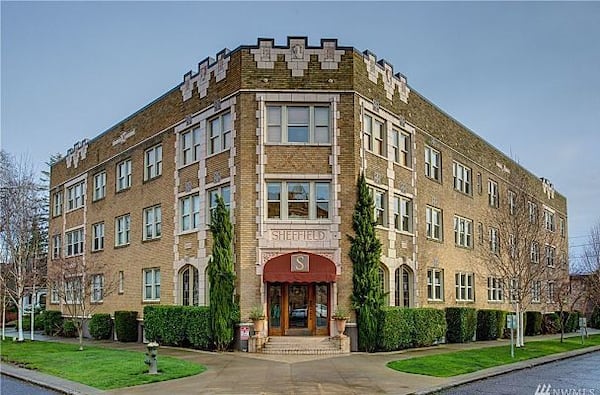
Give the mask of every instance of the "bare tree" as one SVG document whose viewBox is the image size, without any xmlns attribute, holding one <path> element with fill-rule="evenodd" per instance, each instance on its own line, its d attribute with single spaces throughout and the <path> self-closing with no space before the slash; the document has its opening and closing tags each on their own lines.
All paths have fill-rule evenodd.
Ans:
<svg viewBox="0 0 600 395">
<path fill-rule="evenodd" d="M 17 159 L 5 151 L 0 151 L 0 262 L 2 266 L 0 273 L 0 283 L 5 290 L 10 300 L 17 306 L 18 314 L 18 340 L 23 342 L 23 298 L 37 279 L 37 267 L 43 260 L 41 252 L 43 243 L 39 230 L 43 219 L 41 215 L 44 200 L 40 198 L 41 187 L 36 181 L 31 163 L 24 159 Z"/>
<path fill-rule="evenodd" d="M 555 296 L 554 294 L 555 302 L 558 307 L 557 313 L 559 314 L 559 322 L 561 333 L 561 343 L 563 343 L 566 324 L 567 324 L 571 317 L 575 312 L 575 306 L 580 299 L 584 296 L 583 291 L 581 288 L 572 287 L 568 277 L 565 280 L 564 276 L 559 276 L 554 283 L 555 285 Z"/>
<path fill-rule="evenodd" d="M 591 302 L 593 306 L 600 306 L 600 222 L 600 218 L 592 227 L 589 234 L 580 263 L 582 277 L 584 282 L 584 288 L 586 292 L 585 298 Z"/>
<path fill-rule="evenodd" d="M 507 175 L 506 192 L 500 205 L 500 196 L 496 188 L 495 197 L 490 193 L 490 204 L 484 219 L 487 226 L 486 230 L 480 229 L 484 240 L 489 244 L 480 249 L 487 275 L 494 278 L 502 284 L 503 298 L 511 303 L 517 317 L 517 336 L 516 343 L 518 347 L 525 345 L 523 339 L 524 334 L 523 319 L 524 312 L 532 302 L 541 303 L 550 298 L 553 285 L 550 280 L 555 278 L 554 272 L 562 254 L 564 244 L 558 235 L 556 214 L 546 211 L 538 198 L 539 188 L 528 174 L 524 174 L 518 169 L 514 169 Z"/>
<path fill-rule="evenodd" d="M 47 279 L 50 290 L 51 301 L 56 301 L 60 302 L 62 314 L 71 317 L 75 325 L 79 340 L 79 350 L 83 350 L 83 334 L 85 321 L 96 311 L 106 297 L 113 293 L 117 288 L 116 276 L 113 270 L 107 265 L 96 260 L 86 260 L 83 254 L 78 256 L 54 259 L 49 262 Z"/>
</svg>

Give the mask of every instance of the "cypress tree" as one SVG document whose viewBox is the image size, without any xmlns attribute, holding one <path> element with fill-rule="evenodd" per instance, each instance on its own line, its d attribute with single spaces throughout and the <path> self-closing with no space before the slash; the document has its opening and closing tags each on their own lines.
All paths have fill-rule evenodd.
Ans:
<svg viewBox="0 0 600 395">
<path fill-rule="evenodd" d="M 213 236 L 212 256 L 208 265 L 208 273 L 210 284 L 210 298 L 211 329 L 214 346 L 219 351 L 223 351 L 228 349 L 234 339 L 234 321 L 238 310 L 234 299 L 235 279 L 232 244 L 233 230 L 228 211 L 221 196 L 217 198 L 217 206 L 211 216 L 210 230 Z"/>
<path fill-rule="evenodd" d="M 381 250 L 381 244 L 375 233 L 374 203 L 373 198 L 369 192 L 364 175 L 362 172 L 358 181 L 358 196 L 353 215 L 353 229 L 355 233 L 354 237 L 350 236 L 351 246 L 349 255 L 353 263 L 353 289 L 352 302 L 356 312 L 357 320 L 359 350 L 370 352 L 376 351 L 379 334 L 379 324 L 381 316 L 381 311 L 384 304 L 384 294 L 379 281 L 379 269 Z"/>
</svg>

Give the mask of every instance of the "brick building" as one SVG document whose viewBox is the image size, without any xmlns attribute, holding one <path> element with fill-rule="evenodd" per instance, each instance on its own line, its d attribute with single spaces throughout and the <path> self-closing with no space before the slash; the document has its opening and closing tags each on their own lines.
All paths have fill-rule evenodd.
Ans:
<svg viewBox="0 0 600 395">
<path fill-rule="evenodd" d="M 206 271 L 211 251 L 211 237 L 207 224 L 218 194 L 228 202 L 234 226 L 234 246 L 237 289 L 243 318 L 255 304 L 262 304 L 269 315 L 267 332 L 272 335 L 308 334 L 319 335 L 335 334 L 330 315 L 338 304 L 349 308 L 352 289 L 352 264 L 348 256 L 358 174 L 364 171 L 376 202 L 377 233 L 383 244 L 380 275 L 390 305 L 421 307 L 464 306 L 511 309 L 500 287 L 483 264 L 481 251 L 489 248 L 488 238 L 496 237 L 484 218 L 489 209 L 508 210 L 508 173 L 521 171 L 533 186 L 532 203 L 552 219 L 552 230 L 562 237 L 561 249 L 566 250 L 566 199 L 554 191 L 549 182 L 535 177 L 410 88 L 404 75 L 394 73 L 393 66 L 370 52 L 339 46 L 336 40 L 322 40 L 318 46 L 308 46 L 306 38 L 295 37 L 278 46 L 269 38 L 200 61 L 197 72 L 184 74 L 182 83 L 97 137 L 77 143 L 51 170 L 51 259 L 80 259 L 107 263 L 118 276 L 119 291 L 104 297 L 99 273 L 96 297 L 100 311 L 141 310 L 148 304 L 204 305 L 208 301 Z M 51 295 L 48 308 L 62 308 Z M 548 309 L 541 299 L 536 311 Z"/>
</svg>

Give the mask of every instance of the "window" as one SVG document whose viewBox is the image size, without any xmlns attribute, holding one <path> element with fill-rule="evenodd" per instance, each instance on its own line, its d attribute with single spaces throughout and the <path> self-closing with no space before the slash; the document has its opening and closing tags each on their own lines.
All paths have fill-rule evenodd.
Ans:
<svg viewBox="0 0 600 395">
<path fill-rule="evenodd" d="M 493 301 L 495 302 L 503 300 L 503 283 L 500 278 L 488 277 L 487 281 L 488 285 L 488 301 Z"/>
<path fill-rule="evenodd" d="M 200 153 L 200 146 L 201 142 L 200 133 L 200 128 L 197 128 L 181 133 L 179 145 L 180 149 L 180 161 L 182 166 L 184 166 L 199 160 L 201 156 Z"/>
<path fill-rule="evenodd" d="M 389 288 L 388 273 L 387 269 L 382 265 L 384 264 L 380 264 L 378 271 L 379 285 L 384 293 L 385 303 L 386 305 L 389 304 Z"/>
<path fill-rule="evenodd" d="M 428 206 L 426 208 L 426 235 L 428 238 L 440 241 L 442 240 L 442 213 L 439 209 Z"/>
<path fill-rule="evenodd" d="M 57 289 L 53 288 L 51 291 L 50 301 L 52 304 L 56 304 L 60 303 L 60 298 L 59 293 Z"/>
<path fill-rule="evenodd" d="M 455 161 L 453 164 L 453 171 L 454 189 L 467 194 L 472 194 L 472 170 L 468 167 L 460 163 Z"/>
<path fill-rule="evenodd" d="M 271 219 L 328 219 L 330 211 L 330 182 L 302 181 L 271 181 L 267 183 L 267 216 Z"/>
<path fill-rule="evenodd" d="M 458 246 L 471 248 L 473 244 L 472 242 L 473 232 L 473 224 L 472 220 L 457 216 L 454 216 L 454 228 L 455 244 Z"/>
<path fill-rule="evenodd" d="M 411 140 L 410 135 L 404 132 L 394 129 L 392 131 L 392 147 L 393 157 L 394 161 L 402 165 L 407 167 L 411 167 L 411 155 L 410 144 Z"/>
<path fill-rule="evenodd" d="M 482 193 L 482 174 L 478 172 L 477 175 L 477 190 L 479 195 L 483 194 Z"/>
<path fill-rule="evenodd" d="M 67 207 L 68 211 L 77 209 L 78 208 L 83 207 L 85 199 L 85 182 L 83 181 L 67 188 Z"/>
<path fill-rule="evenodd" d="M 94 201 L 102 199 L 106 196 L 106 172 L 102 170 L 102 172 L 95 174 L 93 178 L 93 183 L 94 187 L 93 192 L 93 199 Z"/>
<path fill-rule="evenodd" d="M 104 249 L 104 224 L 102 221 L 101 223 L 97 223 L 92 225 L 92 251 L 99 251 Z"/>
<path fill-rule="evenodd" d="M 405 264 L 403 266 L 395 270 L 395 306 L 406 307 L 410 307 L 412 303 L 411 304 L 412 277 L 412 273 Z"/>
<path fill-rule="evenodd" d="M 119 246 L 128 245 L 130 242 L 130 216 L 131 215 L 127 214 L 116 218 L 115 225 L 115 246 Z"/>
<path fill-rule="evenodd" d="M 272 143 L 297 143 L 326 144 L 330 142 L 329 119 L 330 119 L 329 106 L 295 105 L 269 105 L 267 108 L 267 142 Z"/>
<path fill-rule="evenodd" d="M 185 306 L 197 306 L 199 303 L 199 274 L 198 269 L 190 265 L 186 265 L 181 271 L 179 276 L 180 278 L 181 300 L 181 304 Z"/>
<path fill-rule="evenodd" d="M 144 290 L 143 301 L 160 301 L 160 269 L 156 268 L 150 269 L 144 269 L 144 277 L 143 275 L 144 283 Z"/>
<path fill-rule="evenodd" d="M 561 217 L 559 217 L 559 225 L 560 233 L 561 237 L 565 237 L 566 234 L 565 219 Z"/>
<path fill-rule="evenodd" d="M 57 216 L 62 214 L 63 200 L 63 196 L 62 191 L 58 191 L 60 192 L 55 192 L 53 195 L 53 216 Z"/>
<path fill-rule="evenodd" d="M 456 298 L 457 301 L 474 301 L 474 275 L 471 273 L 459 273 L 461 272 L 455 274 Z"/>
<path fill-rule="evenodd" d="M 489 231 L 489 233 L 490 251 L 496 254 L 500 253 L 499 252 L 499 238 L 498 229 L 492 227 Z"/>
<path fill-rule="evenodd" d="M 537 208 L 537 204 L 534 203 L 530 201 L 528 202 L 529 222 L 532 223 L 537 223 L 538 212 Z"/>
<path fill-rule="evenodd" d="M 101 274 L 92 275 L 91 286 L 91 293 L 90 297 L 92 302 L 97 303 L 103 301 L 103 296 L 104 276 Z"/>
<path fill-rule="evenodd" d="M 193 195 L 189 195 L 180 199 L 179 201 L 180 217 L 180 227 L 181 231 L 186 231 L 198 228 L 200 223 L 200 199 L 198 193 Z"/>
<path fill-rule="evenodd" d="M 515 215 L 516 205 L 516 193 L 513 191 L 509 190 L 508 193 L 508 200 L 509 212 L 511 215 Z"/>
<path fill-rule="evenodd" d="M 227 186 L 223 186 L 213 189 L 208 192 L 209 196 L 209 213 L 212 218 L 213 213 L 217 206 L 217 197 L 220 196 L 223 198 L 226 208 L 230 211 L 230 188 L 228 184 Z M 210 223 L 210 217 L 209 220 Z"/>
<path fill-rule="evenodd" d="M 532 302 L 536 303 L 540 303 L 541 301 L 541 281 L 533 281 L 532 284 Z"/>
<path fill-rule="evenodd" d="M 52 259 L 56 259 L 60 258 L 61 254 L 61 235 L 54 235 L 52 238 Z"/>
<path fill-rule="evenodd" d="M 376 225 L 385 226 L 387 225 L 386 204 L 387 200 L 385 192 L 370 187 L 371 192 L 374 202 L 374 213 Z"/>
<path fill-rule="evenodd" d="M 550 303 L 554 303 L 555 301 L 555 286 L 554 282 L 548 282 L 548 302 Z"/>
<path fill-rule="evenodd" d="M 555 230 L 555 214 L 549 210 L 548 209 L 544 209 L 544 221 L 545 229 L 549 231 L 554 232 Z"/>
<path fill-rule="evenodd" d="M 398 196 L 394 196 L 394 226 L 396 230 L 406 232 L 412 232 L 412 200 L 404 197 Z"/>
<path fill-rule="evenodd" d="M 65 302 L 69 304 L 73 304 L 80 303 L 82 299 L 82 284 L 81 277 L 75 277 L 68 279 L 65 283 Z"/>
<path fill-rule="evenodd" d="M 124 273 L 123 271 L 119 271 L 118 276 L 118 292 L 119 294 L 123 294 L 124 292 Z"/>
<path fill-rule="evenodd" d="M 66 257 L 69 257 L 78 255 L 83 254 L 84 242 L 84 231 L 82 227 L 78 229 L 66 232 L 66 246 L 67 250 L 66 253 Z"/>
<path fill-rule="evenodd" d="M 126 160 L 121 162 L 117 164 L 117 183 L 116 188 L 117 192 L 124 190 L 131 187 L 131 178 L 132 170 L 131 159 Z"/>
<path fill-rule="evenodd" d="M 162 145 L 157 145 L 145 151 L 144 168 L 144 180 L 149 180 L 159 176 L 162 174 Z"/>
<path fill-rule="evenodd" d="M 437 181 L 441 181 L 441 156 L 440 152 L 428 146 L 425 146 L 425 175 L 428 177 Z"/>
<path fill-rule="evenodd" d="M 540 253 L 539 247 L 539 243 L 538 243 L 534 241 L 534 242 L 531 243 L 530 252 L 530 259 L 532 263 L 539 263 Z"/>
<path fill-rule="evenodd" d="M 509 295 L 510 302 L 515 302 L 518 298 L 521 292 L 519 281 L 515 278 L 511 278 L 510 282 Z"/>
<path fill-rule="evenodd" d="M 516 238 L 514 234 L 509 234 L 508 241 L 509 256 L 514 259 L 517 257 L 517 242 Z"/>
<path fill-rule="evenodd" d="M 382 156 L 387 156 L 385 151 L 386 147 L 385 142 L 386 141 L 384 123 L 369 115 L 363 115 L 363 127 L 364 147 L 369 151 Z"/>
<path fill-rule="evenodd" d="M 497 182 L 496 182 L 492 180 L 488 180 L 488 197 L 489 205 L 492 207 L 496 207 L 496 209 L 499 205 L 499 197 L 498 186 Z"/>
<path fill-rule="evenodd" d="M 555 264 L 556 248 L 552 246 L 546 244 L 545 249 L 545 261 L 546 265 L 550 267 L 554 267 Z"/>
<path fill-rule="evenodd" d="M 427 274 L 427 284 L 428 300 L 435 301 L 443 301 L 443 271 L 438 269 L 428 269 Z"/>
<path fill-rule="evenodd" d="M 228 112 L 211 119 L 207 122 L 208 126 L 209 141 L 208 142 L 208 154 L 214 154 L 225 150 L 231 148 L 231 138 L 232 132 L 231 117 L 231 113 Z"/>
<path fill-rule="evenodd" d="M 144 229 L 143 236 L 144 240 L 156 239 L 161 237 L 161 206 L 157 205 L 149 208 L 144 209 L 143 215 L 144 225 Z"/>
</svg>

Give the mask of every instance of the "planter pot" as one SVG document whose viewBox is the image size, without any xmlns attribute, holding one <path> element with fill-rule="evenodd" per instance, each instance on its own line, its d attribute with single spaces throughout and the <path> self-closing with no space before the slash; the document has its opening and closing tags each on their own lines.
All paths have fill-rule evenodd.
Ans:
<svg viewBox="0 0 600 395">
<path fill-rule="evenodd" d="M 345 331 L 346 323 L 347 320 L 345 319 L 335 319 L 336 328 L 339 336 L 343 335 L 344 331 Z"/>
<path fill-rule="evenodd" d="M 262 333 L 264 329 L 264 319 L 260 319 L 258 320 L 253 320 L 253 322 L 255 334 L 256 335 L 262 334 Z"/>
</svg>

